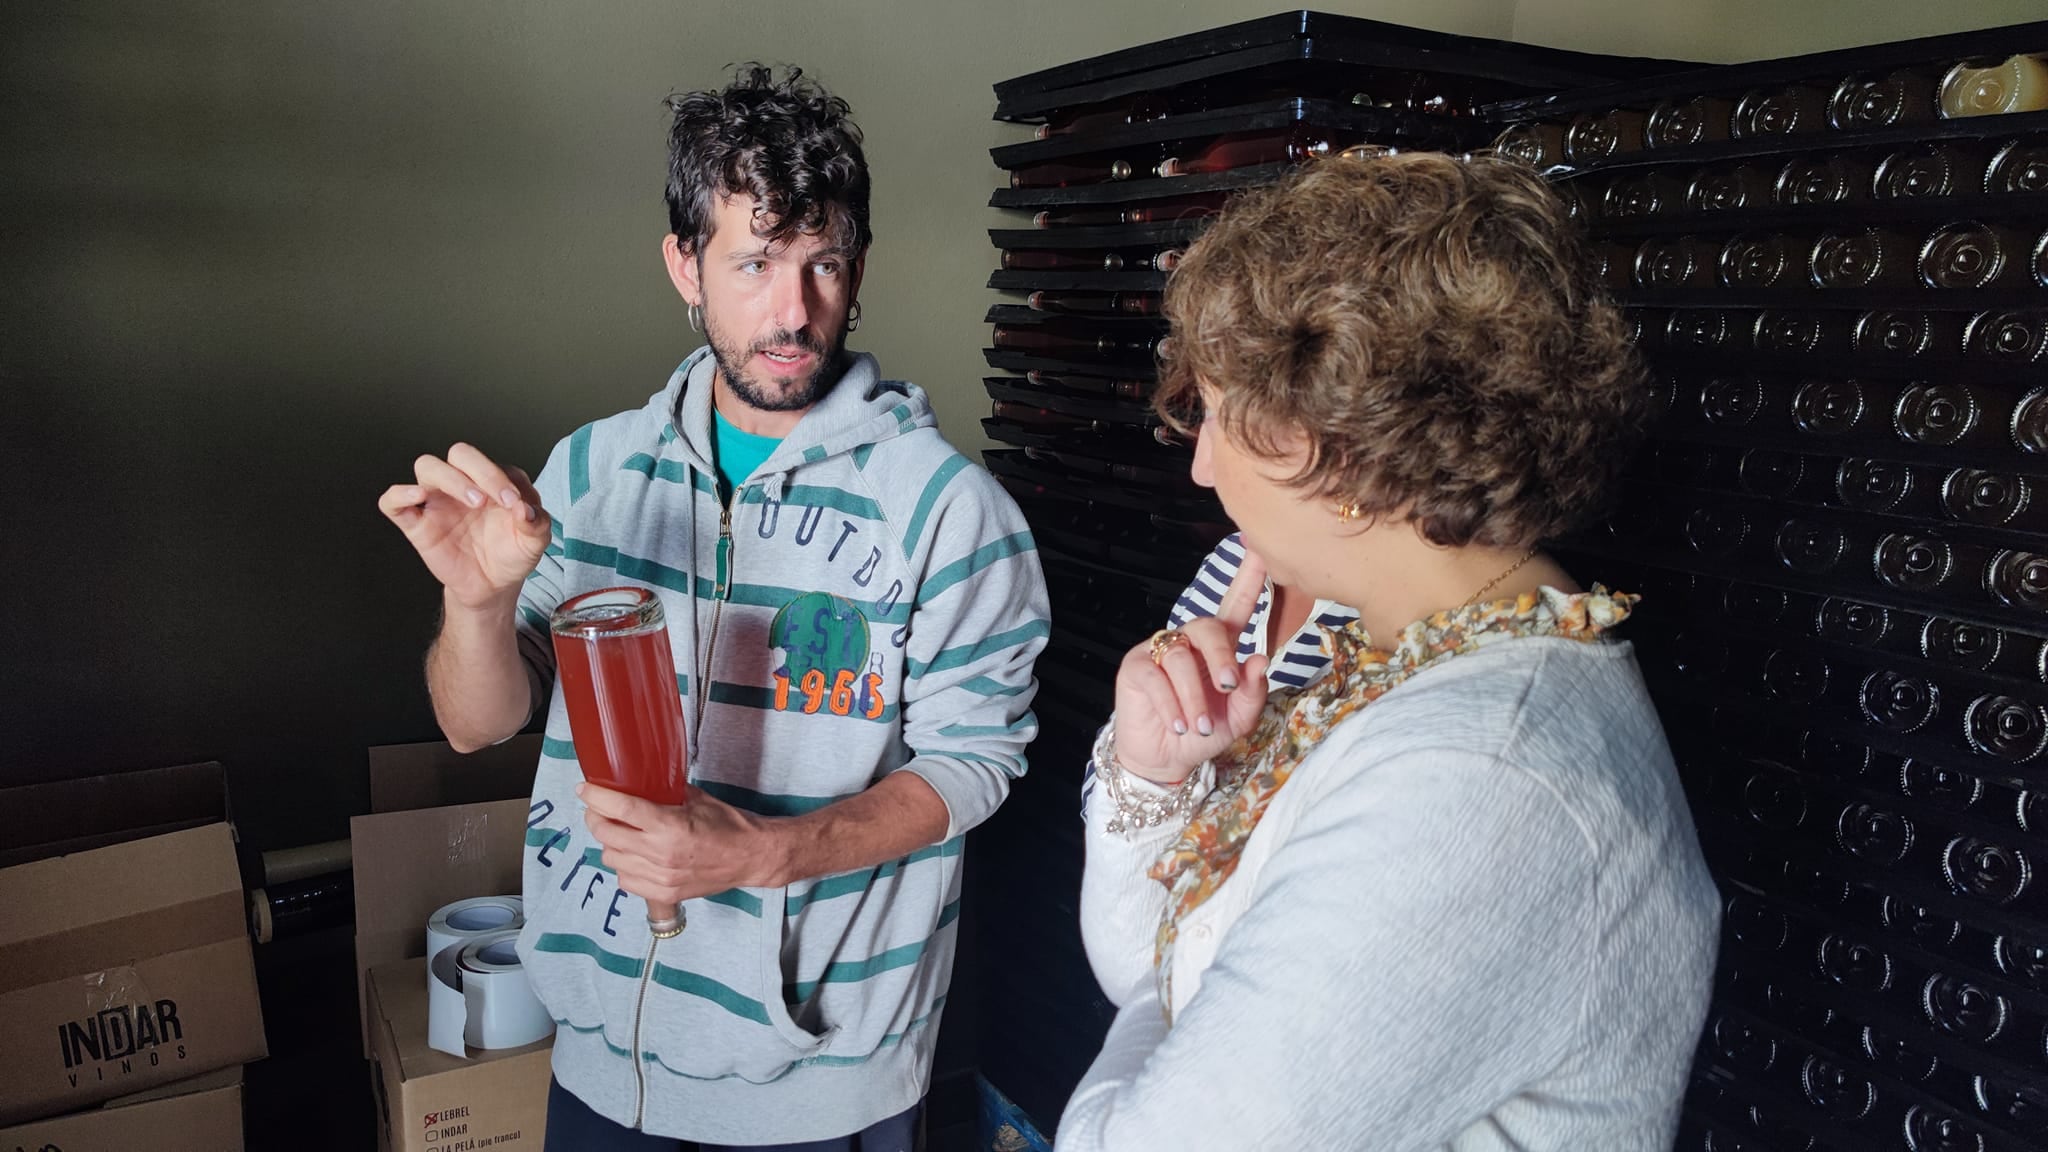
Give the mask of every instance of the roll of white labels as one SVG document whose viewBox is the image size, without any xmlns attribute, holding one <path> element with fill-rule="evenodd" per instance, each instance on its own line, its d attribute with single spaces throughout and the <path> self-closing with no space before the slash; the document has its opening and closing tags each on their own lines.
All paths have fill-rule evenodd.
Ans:
<svg viewBox="0 0 2048 1152">
<path fill-rule="evenodd" d="M 427 925 L 426 954 L 430 959 L 452 945 L 490 932 L 523 927 L 523 904 L 519 896 L 489 896 L 465 899 L 445 905 L 432 914 Z"/>
<path fill-rule="evenodd" d="M 429 1044 L 435 1049 L 465 1058 L 469 1049 L 511 1048 L 533 1043 L 553 1033 L 554 1022 L 532 991 L 515 950 L 522 918 L 517 898 L 486 898 L 453 904 L 436 912 L 429 925 Z"/>
</svg>

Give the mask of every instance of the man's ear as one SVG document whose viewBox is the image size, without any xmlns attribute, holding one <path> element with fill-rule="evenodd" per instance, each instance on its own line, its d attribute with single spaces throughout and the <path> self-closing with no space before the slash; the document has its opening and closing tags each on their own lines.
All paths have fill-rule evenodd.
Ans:
<svg viewBox="0 0 2048 1152">
<path fill-rule="evenodd" d="M 693 247 L 686 244 L 674 233 L 663 238 L 662 247 L 663 260 L 673 285 L 687 304 L 700 306 L 704 303 L 700 272 L 701 266 Z"/>
</svg>

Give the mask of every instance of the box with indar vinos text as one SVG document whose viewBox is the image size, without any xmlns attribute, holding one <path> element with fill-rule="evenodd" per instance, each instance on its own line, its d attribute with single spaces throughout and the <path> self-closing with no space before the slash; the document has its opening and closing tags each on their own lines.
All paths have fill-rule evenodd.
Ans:
<svg viewBox="0 0 2048 1152">
<path fill-rule="evenodd" d="M 213 823 L 0 869 L 0 1037 L 0 1125 L 64 1113 L 267 1055 L 241 886 L 230 827 Z"/>
<path fill-rule="evenodd" d="M 243 1152 L 243 1068 L 238 1065 L 134 1095 L 115 1099 L 95 1108 L 0 1129 L 0 1152 L 130 1152 L 138 1148 L 154 1152 Z"/>
</svg>

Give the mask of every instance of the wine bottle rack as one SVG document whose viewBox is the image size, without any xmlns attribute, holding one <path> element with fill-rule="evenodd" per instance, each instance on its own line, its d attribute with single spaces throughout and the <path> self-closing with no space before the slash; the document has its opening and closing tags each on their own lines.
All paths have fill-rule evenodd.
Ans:
<svg viewBox="0 0 2048 1152">
<path fill-rule="evenodd" d="M 982 1070 L 1049 1130 L 1114 1013 L 1090 974 L 1078 942 L 1078 782 L 1096 729 L 1111 711 L 1114 673 L 1128 647 L 1163 622 L 1204 556 L 1232 528 L 1212 493 L 1190 479 L 1191 447 L 1168 435 L 1149 405 L 1156 379 L 1156 341 L 1166 334 L 1158 303 L 1174 260 L 1229 194 L 1271 182 L 1299 162 L 1330 162 L 1350 146 L 1463 151 L 1491 142 L 1501 126 L 1474 114 L 1481 103 L 1665 72 L 1679 65 L 1568 53 L 1298 11 L 1116 52 L 996 84 L 998 120 L 1042 123 L 1040 138 L 991 149 L 996 166 L 1023 175 L 991 193 L 990 204 L 1011 214 L 989 237 L 1001 254 L 987 286 L 1006 295 L 987 309 L 988 468 L 1024 508 L 1040 550 L 1052 600 L 1053 632 L 1038 665 L 1040 735 L 1032 750 L 1033 769 L 976 843 L 975 906 L 1002 909 L 980 932 Z"/>
<path fill-rule="evenodd" d="M 2048 50 L 2046 23 L 1658 77 L 1503 103 L 1483 111 L 1507 124 L 1498 148 L 1539 163 L 1579 217 L 1649 366 L 1659 416 L 1607 520 L 1563 549 L 1573 571 L 1645 595 L 1630 631 L 1678 759 L 1724 911 L 1720 968 L 1678 1146 L 1683 1149 L 2012 1152 L 2048 1148 L 2048 875 L 2048 607 L 2048 261 L 2048 111 L 1942 118 L 1941 81 L 1960 62 Z"/>
</svg>

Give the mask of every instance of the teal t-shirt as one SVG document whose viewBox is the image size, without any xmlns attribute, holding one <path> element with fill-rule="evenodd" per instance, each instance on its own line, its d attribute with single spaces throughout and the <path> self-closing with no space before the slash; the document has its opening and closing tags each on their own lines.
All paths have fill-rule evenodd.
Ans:
<svg viewBox="0 0 2048 1152">
<path fill-rule="evenodd" d="M 768 457 L 780 443 L 782 439 L 754 435 L 739 429 L 728 421 L 713 407 L 716 463 L 721 483 L 721 497 L 727 497 L 738 489 Z"/>
</svg>

